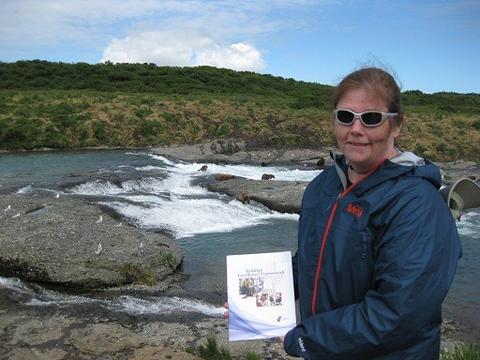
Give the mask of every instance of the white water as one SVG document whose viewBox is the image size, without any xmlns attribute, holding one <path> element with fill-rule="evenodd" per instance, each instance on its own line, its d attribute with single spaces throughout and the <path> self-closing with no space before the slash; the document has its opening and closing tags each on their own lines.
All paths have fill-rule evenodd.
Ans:
<svg viewBox="0 0 480 360">
<path fill-rule="evenodd" d="M 150 157 L 174 168 L 176 172 L 191 175 L 199 175 L 199 170 L 203 165 L 207 165 L 207 169 L 205 172 L 201 172 L 200 174 L 211 174 L 226 173 L 250 179 L 260 180 L 263 174 L 271 174 L 276 177 L 272 180 L 293 181 L 310 181 L 322 171 L 318 170 L 305 170 L 291 169 L 284 167 L 264 166 L 266 167 L 249 165 L 222 165 L 206 163 L 175 163 L 159 155 L 149 155 Z"/>
<path fill-rule="evenodd" d="M 457 226 L 459 234 L 465 237 L 473 239 L 480 239 L 480 213 L 477 209 L 464 214 L 462 214 L 460 221 L 457 222 Z"/>
<path fill-rule="evenodd" d="M 223 316 L 225 309 L 221 307 L 217 307 L 197 300 L 175 297 L 152 297 L 149 299 L 143 299 L 127 295 L 123 295 L 118 297 L 113 300 L 105 300 L 79 296 L 73 296 L 54 294 L 48 294 L 42 299 L 34 298 L 25 304 L 28 306 L 47 306 L 54 305 L 58 306 L 65 305 L 94 304 L 104 307 L 105 309 L 136 315 L 168 314 L 175 313 L 190 312 L 201 313 L 208 316 L 216 317 Z"/>
<path fill-rule="evenodd" d="M 109 182 L 96 181 L 92 181 L 87 183 L 78 185 L 69 190 L 76 194 L 89 195 L 105 195 L 118 194 L 123 192 L 123 189 Z"/>
<path fill-rule="evenodd" d="M 27 194 L 31 192 L 32 192 L 32 187 L 33 186 L 30 185 L 26 186 L 18 190 L 17 193 L 22 194 Z"/>
<path fill-rule="evenodd" d="M 197 234 L 219 232 L 227 232 L 242 228 L 265 223 L 272 219 L 280 218 L 289 219 L 298 219 L 297 214 L 282 214 L 271 210 L 259 204 L 243 204 L 224 195 L 212 193 L 201 187 L 190 184 L 196 177 L 219 173 L 228 173 L 253 179 L 259 179 L 263 173 L 270 173 L 275 175 L 275 179 L 288 180 L 310 180 L 317 175 L 319 171 L 309 171 L 291 170 L 283 168 L 237 165 L 224 165 L 206 164 L 209 169 L 205 172 L 198 171 L 203 164 L 176 163 L 161 156 L 148 155 L 161 165 L 149 167 L 153 170 L 164 169 L 167 177 L 163 179 L 151 177 L 147 177 L 140 180 L 129 180 L 118 185 L 103 181 L 93 181 L 73 187 L 69 191 L 75 194 L 94 196 L 117 195 L 117 201 L 108 201 L 101 203 L 109 206 L 138 226 L 144 228 L 159 228 L 169 230 L 178 238 L 193 236 Z M 142 170 L 149 171 L 144 166 Z M 125 203 L 122 199 L 129 200 Z"/>
<path fill-rule="evenodd" d="M 28 293 L 32 293 L 32 289 L 25 283 L 19 279 L 15 278 L 8 278 L 0 277 L 0 287 L 8 288 L 9 289 L 14 290 L 17 292 L 26 294 Z"/>
<path fill-rule="evenodd" d="M 137 226 L 145 228 L 164 228 L 169 230 L 179 238 L 192 236 L 196 234 L 219 232 L 226 232 L 241 228 L 258 225 L 274 218 L 299 218 L 293 214 L 283 214 L 271 211 L 261 205 L 253 206 L 247 206 L 235 200 L 227 202 L 215 199 L 184 199 L 172 196 L 170 201 L 161 198 L 145 197 L 135 197 L 139 202 L 139 206 L 117 202 L 104 203 L 133 221 Z M 146 204 L 153 207 L 145 207 Z"/>
<path fill-rule="evenodd" d="M 61 294 L 56 292 L 38 288 L 35 291 L 25 283 L 18 279 L 14 278 L 6 278 L 0 277 L 0 286 L 21 294 L 31 296 L 30 300 L 25 303 L 28 306 L 62 306 L 88 304 L 95 304 L 107 309 L 119 312 L 127 313 L 133 315 L 158 314 L 165 314 L 187 312 L 192 312 L 201 313 L 208 316 L 217 317 L 223 316 L 224 309 L 197 300 L 175 297 L 152 297 L 141 299 L 133 296 L 125 295 L 120 296 L 112 300 L 98 299 L 82 296 L 77 296 Z"/>
</svg>

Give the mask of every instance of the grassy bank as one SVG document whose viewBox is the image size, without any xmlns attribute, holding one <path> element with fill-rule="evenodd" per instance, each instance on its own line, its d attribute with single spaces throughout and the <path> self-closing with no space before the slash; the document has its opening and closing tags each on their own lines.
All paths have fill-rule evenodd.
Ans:
<svg viewBox="0 0 480 360">
<path fill-rule="evenodd" d="M 233 355 L 226 349 L 218 345 L 216 339 L 213 337 L 209 337 L 206 346 L 200 346 L 196 349 L 187 349 L 188 352 L 194 355 L 198 355 L 201 359 L 229 360 L 233 359 Z M 457 343 L 452 351 L 441 350 L 440 360 L 480 360 L 480 347 L 476 345 L 467 343 Z M 257 360 L 261 358 L 258 355 L 252 352 L 250 352 L 241 357 L 247 360 Z"/>
<path fill-rule="evenodd" d="M 461 343 L 456 345 L 452 351 L 448 351 L 442 350 L 440 360 L 480 360 L 480 348 L 478 345 L 466 343 Z"/>
<path fill-rule="evenodd" d="M 69 149 L 102 146 L 157 146 L 184 143 L 195 143 L 214 138 L 239 138 L 260 146 L 321 148 L 334 145 L 333 127 L 329 105 L 333 87 L 258 74 L 205 67 L 193 68 L 176 68 L 158 67 L 149 64 L 127 65 L 97 64 L 63 64 L 33 61 L 10 64 L 0 63 L 0 149 L 32 149 L 42 147 Z M 437 161 L 464 159 L 477 161 L 480 157 L 480 94 L 463 95 L 450 93 L 424 94 L 419 91 L 410 91 L 403 94 L 406 111 L 406 126 L 399 144 L 402 148 L 411 150 Z"/>
</svg>

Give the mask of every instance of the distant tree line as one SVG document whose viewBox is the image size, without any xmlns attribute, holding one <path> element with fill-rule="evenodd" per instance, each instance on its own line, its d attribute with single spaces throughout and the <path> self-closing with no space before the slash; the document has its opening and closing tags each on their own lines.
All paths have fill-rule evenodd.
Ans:
<svg viewBox="0 0 480 360">
<path fill-rule="evenodd" d="M 173 94 L 182 95 L 211 94 L 229 94 L 253 96 L 290 97 L 292 106 L 301 107 L 309 106 L 322 107 L 327 105 L 332 87 L 330 86 L 287 79 L 266 74 L 262 75 L 253 72 L 237 71 L 206 66 L 192 67 L 178 67 L 158 66 L 154 64 L 113 64 L 109 62 L 93 65 L 85 63 L 77 63 L 73 64 L 35 60 L 31 61 L 18 61 L 14 63 L 0 63 L 0 89 L 6 89 L 31 90 L 35 89 L 78 90 L 90 90 L 115 92 Z"/>
<path fill-rule="evenodd" d="M 74 90 L 89 90 L 113 92 L 173 94 L 179 95 L 222 94 L 284 98 L 290 107 L 298 109 L 312 107 L 329 110 L 333 88 L 332 86 L 287 79 L 266 74 L 242 71 L 242 72 L 205 66 L 193 67 L 176 67 L 158 66 L 154 64 L 113 64 L 109 62 L 99 64 L 50 62 L 38 60 L 9 63 L 0 62 L 0 89 L 32 90 L 37 89 Z M 480 105 L 480 94 L 461 94 L 449 92 L 426 94 L 418 90 L 403 92 L 403 99 L 405 106 L 420 110 L 423 108 L 427 111 L 442 111 L 450 113 L 463 113 L 472 114 L 478 112 Z"/>
</svg>

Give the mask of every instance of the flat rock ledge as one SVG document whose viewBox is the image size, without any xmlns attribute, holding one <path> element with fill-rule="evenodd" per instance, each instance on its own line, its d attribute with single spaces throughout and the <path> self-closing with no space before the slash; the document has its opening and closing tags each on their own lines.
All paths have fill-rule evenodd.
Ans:
<svg viewBox="0 0 480 360">
<path fill-rule="evenodd" d="M 323 161 L 327 164 L 331 163 L 328 149 L 321 150 L 305 149 L 291 149 L 287 150 L 277 149 L 251 149 L 243 141 L 237 140 L 212 140 L 214 141 L 191 145 L 182 145 L 151 149 L 155 154 L 190 162 L 204 162 L 217 163 L 240 164 L 284 165 L 295 164 L 302 164 L 306 167 L 316 167 L 319 160 Z"/>
<path fill-rule="evenodd" d="M 81 315 L 65 314 L 60 310 L 55 313 L 36 311 L 27 308 L 14 311 L 8 308 L 0 308 L 0 338 L 2 342 L 0 349 L 0 359 L 60 360 L 65 359 L 113 359 L 117 360 L 172 359 L 180 360 L 201 359 L 190 350 L 206 345 L 209 338 L 215 338 L 218 346 L 225 349 L 231 354 L 233 359 L 245 359 L 247 352 L 255 352 L 260 359 L 279 360 L 291 360 L 296 359 L 285 354 L 279 341 L 275 339 L 250 341 L 228 342 L 226 322 L 223 318 L 199 317 L 193 319 L 187 315 L 166 318 L 161 316 L 153 319 L 121 316 L 114 314 L 96 315 L 94 311 L 85 308 Z"/>
<path fill-rule="evenodd" d="M 18 308 L 0 297 L 0 359 L 24 359 L 47 360 L 78 359 L 116 359 L 120 360 L 141 359 L 201 359 L 185 351 L 206 345 L 208 338 L 213 337 L 219 346 L 228 350 L 234 359 L 245 359 L 247 352 L 255 352 L 260 359 L 273 360 L 291 360 L 298 359 L 286 355 L 278 339 L 232 342 L 228 341 L 226 321 L 222 318 L 188 314 L 160 315 L 152 318 L 124 316 L 117 313 L 100 313 L 95 305 L 85 306 L 76 313 L 65 313 L 61 308 L 41 311 L 37 308 L 27 307 Z M 441 348 L 452 351 L 461 335 L 451 323 L 447 321 L 447 327 L 442 326 Z"/>
<path fill-rule="evenodd" d="M 208 184 L 207 186 L 209 190 L 224 193 L 236 197 L 239 195 L 246 195 L 249 200 L 256 201 L 266 206 L 272 210 L 284 213 L 300 213 L 301 201 L 303 194 L 308 182 L 298 181 L 283 181 L 261 180 L 253 180 L 237 177 L 230 180 L 219 181 Z"/>
<path fill-rule="evenodd" d="M 24 280 L 80 289 L 91 289 L 132 284 L 156 285 L 159 289 L 166 288 L 182 260 L 182 252 L 173 240 L 164 235 L 135 228 L 115 219 L 99 207 L 77 198 L 67 197 L 59 198 L 31 197 L 14 194 L 0 197 L 0 276 L 14 276 Z"/>
</svg>

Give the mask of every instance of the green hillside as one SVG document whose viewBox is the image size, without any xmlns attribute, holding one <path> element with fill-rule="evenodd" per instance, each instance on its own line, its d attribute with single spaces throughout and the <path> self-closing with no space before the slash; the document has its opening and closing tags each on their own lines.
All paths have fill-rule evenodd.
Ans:
<svg viewBox="0 0 480 360">
<path fill-rule="evenodd" d="M 330 103 L 333 87 L 260 74 L 207 67 L 161 67 L 150 64 L 76 64 L 54 63 L 36 60 L 11 63 L 0 63 L 0 149 L 29 149 L 44 147 L 67 149 L 97 146 L 142 146 L 200 142 L 207 139 L 236 137 L 260 146 L 291 147 L 321 147 L 334 145 Z M 480 143 L 480 95 L 448 93 L 425 94 L 419 91 L 408 91 L 403 94 L 407 123 L 400 145 L 437 160 L 478 159 L 480 151 L 476 144 Z"/>
</svg>

